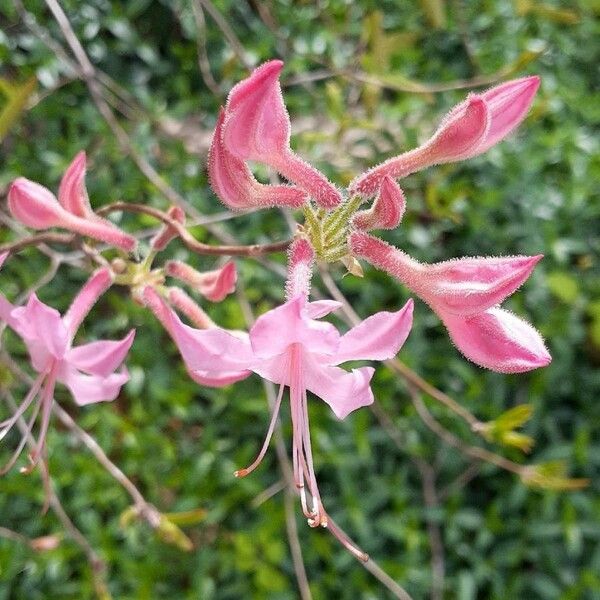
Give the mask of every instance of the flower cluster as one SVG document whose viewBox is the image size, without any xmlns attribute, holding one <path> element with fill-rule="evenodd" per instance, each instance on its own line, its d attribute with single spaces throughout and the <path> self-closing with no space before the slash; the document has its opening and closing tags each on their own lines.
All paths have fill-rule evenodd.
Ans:
<svg viewBox="0 0 600 600">
<path fill-rule="evenodd" d="M 240 478 L 253 472 L 266 453 L 287 387 L 291 414 L 293 478 L 309 525 L 328 527 L 336 537 L 359 557 L 363 556 L 329 518 L 321 499 L 314 467 L 308 416 L 309 393 L 323 399 L 339 419 L 374 401 L 371 385 L 373 366 L 363 366 L 347 370 L 339 366 L 348 361 L 381 361 L 395 357 L 408 337 L 413 317 L 412 299 L 396 312 L 377 312 L 343 334 L 324 318 L 341 306 L 337 301 L 310 299 L 310 284 L 315 260 L 340 261 L 357 273 L 359 258 L 390 274 L 427 303 L 443 322 L 457 348 L 475 364 L 503 373 L 525 372 L 545 365 L 551 360 L 540 335 L 530 324 L 498 306 L 524 283 L 542 256 L 460 258 L 426 266 L 369 233 L 399 227 L 408 203 L 397 180 L 432 165 L 463 160 L 481 154 L 512 132 L 526 116 L 540 81 L 533 76 L 501 84 L 481 94 L 472 94 L 449 112 L 431 138 L 417 148 L 391 158 L 356 178 L 344 194 L 323 174 L 300 158 L 290 147 L 290 123 L 278 79 L 284 63 L 274 60 L 264 64 L 233 88 L 218 117 L 208 160 L 209 181 L 220 200 L 233 210 L 279 207 L 301 210 L 305 218 L 289 248 L 285 303 L 258 317 L 249 332 L 221 329 L 184 289 L 164 285 L 168 276 L 211 302 L 221 301 L 235 289 L 237 274 L 233 261 L 205 273 L 184 262 L 173 259 L 154 269 L 152 263 L 185 224 L 185 215 L 179 207 L 171 207 L 162 229 L 152 238 L 145 260 L 126 256 L 137 248 L 137 240 L 92 210 L 85 186 L 86 155 L 78 154 L 63 176 L 57 198 L 43 186 L 20 177 L 10 187 L 8 205 L 13 217 L 35 230 L 59 227 L 119 249 L 121 256 L 92 275 L 63 317 L 32 294 L 25 306 L 15 307 L 0 295 L 0 318 L 25 342 L 37 379 L 15 413 L 0 425 L 0 438 L 6 435 L 38 397 L 24 435 L 7 467 L 15 463 L 38 416 L 42 415 L 37 445 L 31 456 L 32 466 L 42 457 L 56 381 L 66 385 L 78 405 L 114 399 L 128 378 L 126 368 L 118 370 L 133 341 L 133 330 L 121 341 L 97 341 L 73 347 L 75 332 L 96 301 L 113 283 L 129 286 L 136 301 L 148 307 L 175 342 L 191 379 L 204 386 L 226 386 L 255 374 L 280 387 L 263 446 L 252 464 L 234 473 Z M 258 182 L 248 164 L 255 161 L 276 170 L 288 183 L 269 185 Z M 178 311 L 194 326 L 184 324 Z"/>
</svg>

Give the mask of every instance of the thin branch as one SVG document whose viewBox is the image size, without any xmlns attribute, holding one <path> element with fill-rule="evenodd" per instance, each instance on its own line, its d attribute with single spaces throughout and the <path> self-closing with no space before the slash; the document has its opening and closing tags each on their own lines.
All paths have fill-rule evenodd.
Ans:
<svg viewBox="0 0 600 600">
<path fill-rule="evenodd" d="M 76 234 L 71 234 L 52 232 L 46 232 L 39 234 L 35 234 L 22 238 L 18 240 L 0 245 L 0 252 L 6 252 L 15 253 L 31 246 L 39 246 L 46 243 L 55 243 L 69 245 L 75 245 L 78 243 Z"/>
<path fill-rule="evenodd" d="M 158 209 L 144 205 L 122 202 L 116 202 L 99 209 L 96 214 L 103 215 L 116 211 L 122 211 L 145 214 L 153 217 L 172 227 L 177 233 L 189 250 L 198 254 L 209 255 L 221 255 L 254 257 L 276 252 L 281 252 L 286 250 L 292 240 L 285 241 L 262 245 L 258 244 L 237 246 L 231 245 L 213 246 L 202 243 L 196 240 L 184 225 L 173 219 L 169 215 Z"/>
<path fill-rule="evenodd" d="M 443 600 L 443 595 L 445 570 L 444 547 L 440 527 L 436 520 L 430 514 L 426 516 L 428 536 L 430 541 L 432 570 L 432 589 L 431 596 L 432 600 Z M 439 498 L 436 490 L 435 473 L 434 469 L 424 460 L 415 456 L 415 462 L 420 472 L 421 476 L 423 495 L 426 507 L 431 511 L 439 507 Z"/>
<path fill-rule="evenodd" d="M 32 540 L 25 536 L 17 532 L 12 530 L 5 527 L 0 526 L 0 537 L 21 543 L 28 546 L 32 546 Z"/>
<path fill-rule="evenodd" d="M 199 70 L 205 84 L 216 97 L 222 97 L 223 91 L 219 86 L 213 76 L 207 51 L 206 39 L 207 35 L 206 22 L 204 16 L 204 12 L 200 0 L 192 0 L 192 9 L 196 25 L 197 54 Z"/>
<path fill-rule="evenodd" d="M 215 22 L 227 40 L 237 58 L 246 69 L 250 70 L 252 66 L 251 62 L 247 59 L 246 53 L 241 43 L 233 30 L 227 21 L 210 0 L 197 0 Z"/>
<path fill-rule="evenodd" d="M 453 492 L 460 489 L 465 486 L 476 477 L 478 476 L 481 471 L 481 462 L 475 461 L 470 464 L 463 472 L 439 491 L 438 496 L 439 500 L 443 501 Z"/>
</svg>

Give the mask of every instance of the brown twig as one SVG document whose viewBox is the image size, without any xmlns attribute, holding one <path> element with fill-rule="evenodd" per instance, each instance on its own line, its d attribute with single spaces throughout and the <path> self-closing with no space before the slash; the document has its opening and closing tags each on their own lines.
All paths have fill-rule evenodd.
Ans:
<svg viewBox="0 0 600 600">
<path fill-rule="evenodd" d="M 111 212 L 122 211 L 145 214 L 153 217 L 172 227 L 178 234 L 182 241 L 189 250 L 198 254 L 209 255 L 221 255 L 254 257 L 276 252 L 281 252 L 286 250 L 292 240 L 287 240 L 270 244 L 234 245 L 211 246 L 198 241 L 191 234 L 186 227 L 159 209 L 144 205 L 122 202 L 116 202 L 101 208 L 96 212 L 100 215 L 105 215 Z"/>
</svg>

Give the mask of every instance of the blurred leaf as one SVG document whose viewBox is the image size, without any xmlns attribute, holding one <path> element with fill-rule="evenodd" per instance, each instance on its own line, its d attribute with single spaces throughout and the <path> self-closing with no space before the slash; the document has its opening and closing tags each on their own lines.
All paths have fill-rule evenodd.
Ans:
<svg viewBox="0 0 600 600">
<path fill-rule="evenodd" d="M 550 291 L 560 300 L 568 304 L 572 304 L 579 295 L 579 286 L 576 279 L 568 273 L 557 271 L 548 274 L 546 280 Z"/>
<path fill-rule="evenodd" d="M 445 28 L 446 24 L 446 17 L 445 0 L 420 0 L 422 8 L 430 24 L 437 29 Z"/>
<path fill-rule="evenodd" d="M 20 85 L 13 84 L 5 79 L 0 78 L 0 90 L 7 99 L 0 113 L 0 143 L 18 119 L 23 111 L 29 98 L 35 91 L 37 84 L 37 80 L 34 75 L 24 83 Z"/>
<path fill-rule="evenodd" d="M 567 477 L 567 469 L 565 461 L 549 461 L 549 462 L 528 466 L 521 475 L 521 479 L 523 483 L 529 486 L 558 491 L 583 489 L 589 485 L 589 480 L 581 478 L 571 478 Z"/>
</svg>

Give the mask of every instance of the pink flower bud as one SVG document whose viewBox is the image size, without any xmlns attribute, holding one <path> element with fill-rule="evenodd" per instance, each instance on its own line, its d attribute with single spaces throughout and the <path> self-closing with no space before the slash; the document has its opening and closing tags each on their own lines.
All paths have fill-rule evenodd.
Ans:
<svg viewBox="0 0 600 600">
<path fill-rule="evenodd" d="M 399 178 L 432 165 L 467 159 L 481 154 L 510 134 L 524 119 L 529 109 L 540 83 L 539 77 L 531 76 L 507 82 L 478 95 L 471 95 L 464 101 L 453 108 L 445 118 L 432 138 L 419 148 L 390 159 L 368 171 L 354 180 L 350 185 L 350 192 L 369 196 L 374 195 L 384 175 Z"/>
<path fill-rule="evenodd" d="M 166 223 L 157 234 L 152 239 L 150 243 L 151 248 L 156 251 L 163 251 L 169 243 L 178 235 L 177 231 Z M 171 206 L 167 213 L 169 217 L 181 224 L 185 224 L 185 212 L 179 206 Z"/>
<path fill-rule="evenodd" d="M 59 205 L 54 196 L 48 189 L 23 177 L 19 177 L 10 186 L 8 194 L 8 206 L 13 217 L 25 225 L 34 229 L 46 229 L 57 226 L 65 227 L 65 222 L 69 220 L 69 214 Z"/>
<path fill-rule="evenodd" d="M 435 164 L 458 161 L 471 156 L 485 138 L 490 125 L 490 116 L 486 101 L 480 96 L 472 95 L 462 104 L 457 107 L 447 115 L 434 135 L 420 147 L 390 159 L 366 172 L 353 181 L 349 187 L 350 193 L 372 196 L 380 186 L 384 177 L 400 178 Z"/>
<path fill-rule="evenodd" d="M 339 192 L 327 179 L 324 175 L 294 154 L 290 147 L 290 120 L 282 98 L 279 76 L 284 64 L 278 60 L 272 60 L 255 69 L 249 77 L 239 83 L 231 90 L 225 107 L 226 117 L 223 128 L 223 142 L 227 150 L 243 161 L 253 160 L 272 166 L 286 178 L 308 192 L 318 204 L 327 209 L 333 208 L 342 202 L 342 198 Z"/>
<path fill-rule="evenodd" d="M 210 184 L 216 194 L 225 205 L 234 210 L 239 210 L 260 207 L 285 206 L 295 208 L 302 206 L 307 200 L 305 192 L 295 187 L 280 185 L 265 185 L 258 182 L 254 177 L 244 161 L 228 151 L 223 142 L 223 125 L 226 113 L 221 108 L 210 149 L 208 161 L 208 168 Z"/>
<path fill-rule="evenodd" d="M 552 361 L 541 335 L 529 324 L 508 311 L 495 307 L 478 314 L 467 317 L 447 314 L 443 316 L 443 320 L 455 345 L 468 359 L 481 366 L 502 373 L 515 373 L 528 371 L 548 365 Z"/>
<path fill-rule="evenodd" d="M 310 289 L 310 283 L 315 255 L 314 249 L 308 240 L 304 238 L 297 238 L 291 243 L 288 253 L 288 276 L 286 284 L 286 298 L 290 300 L 301 294 L 308 297 Z"/>
<path fill-rule="evenodd" d="M 370 209 L 357 212 L 352 219 L 352 224 L 358 229 L 366 231 L 377 229 L 393 229 L 399 225 L 405 212 L 406 204 L 405 198 L 402 190 L 394 180 L 387 176 L 382 181 L 379 193 L 375 201 Z"/>
<path fill-rule="evenodd" d="M 53 227 L 58 227 L 102 241 L 130 252 L 134 250 L 138 241 L 132 236 L 126 234 L 110 222 L 97 216 L 92 213 L 90 217 L 83 218 L 67 211 L 47 188 L 20 176 L 15 180 L 9 189 L 8 198 L 9 209 L 14 218 L 31 228 L 41 230 Z"/>
<path fill-rule="evenodd" d="M 523 256 L 494 258 L 468 258 L 427 265 L 419 263 L 401 251 L 378 239 L 361 232 L 355 232 L 350 235 L 349 245 L 352 252 L 398 279 L 430 305 L 446 326 L 457 348 L 475 363 L 499 372 L 513 372 L 526 371 L 548 364 L 550 357 L 537 331 L 519 318 L 495 306 L 511 294 L 528 278 L 541 255 L 530 257 Z"/>
<path fill-rule="evenodd" d="M 218 302 L 234 291 L 237 278 L 235 263 L 231 262 L 226 263 L 221 269 L 205 272 L 199 272 L 189 265 L 180 261 L 168 261 L 165 265 L 165 273 L 186 283 L 195 289 L 206 298 L 214 302 Z"/>
</svg>

